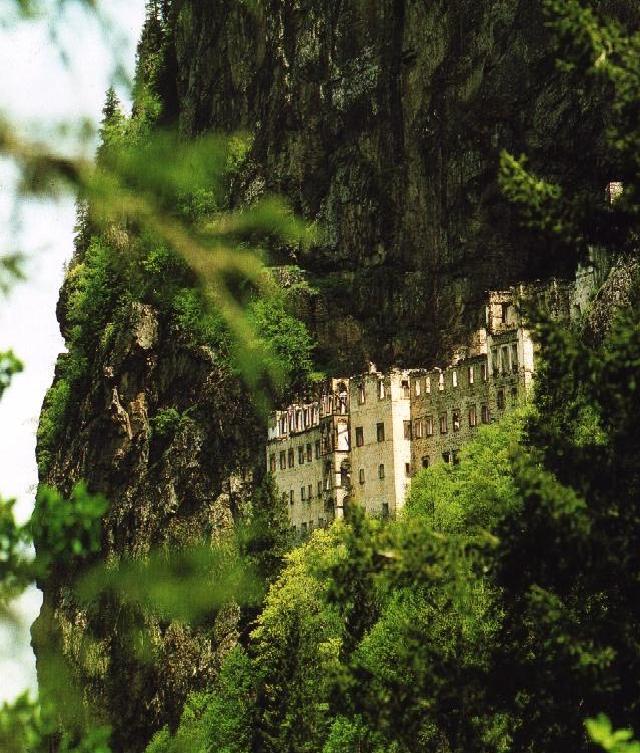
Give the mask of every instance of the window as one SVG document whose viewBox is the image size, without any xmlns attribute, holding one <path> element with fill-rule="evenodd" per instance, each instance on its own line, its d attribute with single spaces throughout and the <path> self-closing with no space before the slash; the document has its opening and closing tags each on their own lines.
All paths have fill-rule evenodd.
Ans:
<svg viewBox="0 0 640 753">
<path fill-rule="evenodd" d="M 387 502 L 383 502 L 381 506 L 382 516 L 386 520 L 389 516 L 389 505 Z"/>
<path fill-rule="evenodd" d="M 488 405 L 484 404 L 481 407 L 481 417 L 482 423 L 487 424 L 490 422 L 490 418 L 489 409 Z"/>
<path fill-rule="evenodd" d="M 505 394 L 503 389 L 501 389 L 497 391 L 496 398 L 497 406 L 499 410 L 504 410 L 505 406 Z"/>
<path fill-rule="evenodd" d="M 517 344 L 511 344 L 511 358 L 512 372 L 517 375 L 519 366 L 518 359 L 518 349 Z"/>
<path fill-rule="evenodd" d="M 410 477 L 411 475 L 411 467 L 410 463 L 405 463 L 405 476 Z"/>
<path fill-rule="evenodd" d="M 386 391 L 385 384 L 384 380 L 379 380 L 378 383 L 378 399 L 380 400 L 384 399 L 386 395 Z"/>
<path fill-rule="evenodd" d="M 443 452 L 442 455 L 443 461 L 448 464 L 451 460 L 451 456 L 449 452 Z"/>
<path fill-rule="evenodd" d="M 425 420 L 426 436 L 428 437 L 433 436 L 434 432 L 434 430 L 433 417 L 429 415 L 430 416 L 426 416 Z"/>
<path fill-rule="evenodd" d="M 309 484 L 307 490 L 307 498 L 310 502 L 311 501 L 313 494 L 313 488 L 312 484 Z"/>
<path fill-rule="evenodd" d="M 410 398 L 410 388 L 409 381 L 407 380 L 403 380 L 401 384 L 402 386 L 403 394 L 403 398 Z"/>
<path fill-rule="evenodd" d="M 315 443 L 315 458 L 319 460 L 321 453 L 321 443 L 319 439 Z"/>
<path fill-rule="evenodd" d="M 325 520 L 323 517 L 319 517 L 318 520 L 318 527 L 322 529 L 324 529 L 326 526 Z"/>
<path fill-rule="evenodd" d="M 285 505 L 287 504 L 288 500 L 288 496 L 286 492 L 283 492 L 282 495 L 282 504 Z"/>
<path fill-rule="evenodd" d="M 469 425 L 472 429 L 477 426 L 477 414 L 476 405 L 469 406 Z"/>
<path fill-rule="evenodd" d="M 483 363 L 482 365 L 481 363 L 481 378 L 483 382 L 486 382 L 488 377 L 488 373 L 487 364 Z"/>
<path fill-rule="evenodd" d="M 457 388 L 458 386 L 458 375 L 457 370 L 453 370 L 452 373 L 452 384 L 453 388 Z"/>
<path fill-rule="evenodd" d="M 311 423 L 311 413 L 309 408 L 308 407 L 304 409 L 304 423 L 305 427 L 309 427 Z"/>
<path fill-rule="evenodd" d="M 424 456 L 421 458 L 421 462 L 422 468 L 426 469 L 430 467 L 430 457 L 428 456 Z"/>
<path fill-rule="evenodd" d="M 452 425 L 454 433 L 460 431 L 460 410 L 452 410 Z"/>
<path fill-rule="evenodd" d="M 280 453 L 280 467 L 283 471 L 286 467 L 286 453 L 283 449 Z"/>
<path fill-rule="evenodd" d="M 384 464 L 380 464 L 378 469 L 378 473 L 379 479 L 384 479 L 385 477 L 385 468 Z"/>
<path fill-rule="evenodd" d="M 459 450 L 455 448 L 452 452 L 452 460 L 454 465 L 458 465 L 460 461 L 459 456 Z"/>
<path fill-rule="evenodd" d="M 322 481 L 318 481 L 317 484 L 317 496 L 318 498 L 322 497 L 323 490 L 323 486 Z"/>
<path fill-rule="evenodd" d="M 302 522 L 301 526 L 303 534 L 307 532 L 307 524 L 306 522 Z"/>
<path fill-rule="evenodd" d="M 420 378 L 416 378 L 414 384 L 414 392 L 415 396 L 420 396 L 421 392 L 421 385 Z"/>
<path fill-rule="evenodd" d="M 299 409 L 296 413 L 296 426 L 298 431 L 302 431 L 304 427 L 303 415 L 303 411 Z"/>
<path fill-rule="evenodd" d="M 295 500 L 294 497 L 294 489 L 290 490 L 289 496 L 290 504 L 293 505 Z"/>
<path fill-rule="evenodd" d="M 275 453 L 274 453 L 270 455 L 269 464 L 271 474 L 272 472 L 273 474 L 276 470 L 277 464 L 276 457 Z"/>
<path fill-rule="evenodd" d="M 363 427 L 356 427 L 356 446 L 361 448 L 364 444 L 364 440 Z"/>
<path fill-rule="evenodd" d="M 430 376 L 426 376 L 425 379 L 425 392 L 428 394 L 432 393 L 431 392 L 431 380 Z"/>
<path fill-rule="evenodd" d="M 423 434 L 423 423 L 421 419 L 414 420 L 413 435 L 414 438 L 418 439 L 422 438 Z"/>
<path fill-rule="evenodd" d="M 518 400 L 518 388 L 515 386 L 511 388 L 511 397 L 513 402 L 516 403 Z"/>
<path fill-rule="evenodd" d="M 508 323 L 509 315 L 508 317 L 509 311 L 509 304 L 507 303 L 502 303 L 501 306 L 501 321 L 504 325 Z"/>
<path fill-rule="evenodd" d="M 469 366 L 468 369 L 468 379 L 469 385 L 473 385 L 474 383 L 474 366 Z"/>
<path fill-rule="evenodd" d="M 366 397 L 365 387 L 364 383 L 362 383 L 358 385 L 358 404 L 362 404 L 361 405 L 365 403 Z"/>
<path fill-rule="evenodd" d="M 365 470 L 361 468 L 360 470 L 359 468 L 359 482 L 360 484 L 364 484 L 365 482 Z"/>
<path fill-rule="evenodd" d="M 502 373 L 505 374 L 509 373 L 511 370 L 509 364 L 509 350 L 508 346 L 503 346 L 501 350 L 501 357 Z"/>
<path fill-rule="evenodd" d="M 494 376 L 498 374 L 500 370 L 499 353 L 498 348 L 494 348 L 491 350 L 492 366 L 492 372 Z"/>
<path fill-rule="evenodd" d="M 404 439 L 407 440 L 411 440 L 412 438 L 412 428 L 411 421 L 405 421 L 407 420 L 403 421 L 404 433 Z"/>
<path fill-rule="evenodd" d="M 440 433 L 445 435 L 448 431 L 448 416 L 446 412 L 440 415 Z"/>
<path fill-rule="evenodd" d="M 330 489 L 330 477 L 327 475 L 324 480 L 324 489 L 325 491 L 329 491 Z"/>
<path fill-rule="evenodd" d="M 304 446 L 299 446 L 298 449 L 298 464 L 304 464 Z"/>
<path fill-rule="evenodd" d="M 295 463 L 294 453 L 294 449 L 290 448 L 288 451 L 288 466 L 289 468 L 293 468 Z"/>
<path fill-rule="evenodd" d="M 443 372 L 440 372 L 439 377 L 439 391 L 442 392 L 445 390 L 445 376 Z"/>
</svg>

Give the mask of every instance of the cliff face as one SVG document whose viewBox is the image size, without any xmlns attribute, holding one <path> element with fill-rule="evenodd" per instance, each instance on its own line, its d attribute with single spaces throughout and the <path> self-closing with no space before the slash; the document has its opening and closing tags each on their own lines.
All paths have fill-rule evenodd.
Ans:
<svg viewBox="0 0 640 753">
<path fill-rule="evenodd" d="M 540 248 L 518 226 L 496 188 L 499 151 L 526 152 L 547 177 L 558 174 L 577 189 L 599 191 L 610 175 L 598 152 L 599 136 L 607 116 L 594 101 L 571 89 L 556 69 L 538 0 L 264 0 L 250 10 L 245 2 L 184 0 L 170 5 L 164 43 L 164 63 L 159 82 L 167 120 L 176 119 L 187 137 L 209 130 L 247 130 L 256 136 L 248 167 L 234 190 L 238 204 L 271 189 L 288 195 L 297 211 L 321 227 L 324 241 L 307 256 L 281 251 L 276 263 L 299 263 L 312 283 L 300 301 L 300 312 L 318 337 L 320 361 L 348 373 L 371 359 L 379 366 L 424 364 L 449 352 L 475 326 L 484 292 L 548 270 L 553 248 Z M 68 412 L 48 469 L 40 480 L 67 493 L 79 478 L 112 502 L 105 522 L 104 553 L 109 560 L 126 553 L 142 556 L 157 544 L 188 545 L 194 536 L 215 536 L 230 526 L 248 491 L 236 479 L 262 463 L 263 431 L 239 382 L 210 349 L 187 346 L 150 306 L 134 303 L 115 326 L 115 336 L 92 356 L 87 377 Z M 87 615 L 75 602 L 68 578 L 61 576 L 44 583 L 45 603 L 33 637 L 40 657 L 53 638 L 73 666 L 84 689 L 114 726 L 116 750 L 139 751 L 158 727 L 176 721 L 188 690 L 205 686 L 215 672 L 220 656 L 236 636 L 238 615 L 230 608 L 213 625 L 192 630 L 106 607 Z M 123 643 L 125 621 L 142 625 L 151 637 L 153 662 L 142 665 Z M 169 407 L 182 416 L 169 433 L 153 432 L 153 418 Z"/>
<path fill-rule="evenodd" d="M 238 508 L 248 495 L 241 476 L 261 464 L 262 431 L 241 384 L 207 348 L 195 348 L 182 343 L 179 334 L 163 325 L 151 307 L 133 303 L 111 343 L 95 354 L 84 394 L 76 394 L 68 412 L 58 448 L 42 481 L 68 495 L 76 481 L 86 480 L 92 490 L 104 493 L 111 504 L 104 522 L 103 547 L 106 561 L 113 564 L 123 554 L 141 557 L 157 546 L 186 547 L 220 535 L 231 526 Z M 177 723 L 187 692 L 204 687 L 214 677 L 221 658 L 237 639 L 239 611 L 233 606 L 219 612 L 210 625 L 192 629 L 103 599 L 88 610 L 80 605 L 73 594 L 71 573 L 56 573 L 43 585 L 44 605 L 32 632 L 41 683 L 47 684 L 47 652 L 54 647 L 69 662 L 81 690 L 115 730 L 114 749 L 130 751 L 142 749 L 153 732 L 167 723 Z M 181 415 L 169 431 L 159 432 L 153 418 L 169 406 Z M 147 635 L 150 662 L 139 657 L 131 643 L 138 628 Z"/>
<path fill-rule="evenodd" d="M 559 257 L 519 229 L 496 186 L 500 150 L 529 154 L 533 166 L 549 177 L 560 176 L 577 190 L 601 191 L 610 176 L 597 147 L 607 114 L 558 72 L 540 1 L 412 0 L 264 0 L 251 12 L 243 3 L 184 1 L 174 11 L 169 31 L 172 92 L 168 100 L 185 134 L 211 129 L 246 129 L 256 134 L 252 169 L 238 198 L 249 198 L 267 187 L 287 194 L 299 212 L 324 227 L 325 241 L 308 256 L 297 259 L 320 289 L 305 311 L 321 343 L 322 357 L 358 369 L 364 361 L 413 365 L 447 353 L 474 326 L 483 291 L 548 272 L 551 258 L 557 272 L 569 270 L 575 260 Z M 612 11 L 624 16 L 629 3 L 610 3 Z"/>
</svg>

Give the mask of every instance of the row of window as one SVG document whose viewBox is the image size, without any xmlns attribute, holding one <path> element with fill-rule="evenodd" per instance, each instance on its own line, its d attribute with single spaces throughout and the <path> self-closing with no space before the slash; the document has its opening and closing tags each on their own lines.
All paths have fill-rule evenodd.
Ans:
<svg viewBox="0 0 640 753">
<path fill-rule="evenodd" d="M 379 464 L 378 469 L 378 479 L 385 479 L 385 464 Z M 360 467 L 359 472 L 359 481 L 360 485 L 365 484 L 365 469 Z M 411 475 L 411 467 L 410 463 L 405 463 L 405 475 L 409 478 Z"/>
<path fill-rule="evenodd" d="M 303 521 L 300 527 L 300 531 L 303 535 L 309 533 L 313 532 L 315 525 L 315 521 L 311 520 L 309 521 Z M 325 518 L 319 517 L 317 524 L 318 528 L 326 528 L 326 522 Z M 293 526 L 293 529 L 297 531 L 296 526 Z"/>
<path fill-rule="evenodd" d="M 330 479 L 327 475 L 323 481 L 318 481 L 316 487 L 316 494 L 317 498 L 322 498 L 324 492 L 328 492 L 330 489 Z M 314 491 L 313 484 L 309 484 L 300 488 L 300 500 L 309 502 L 313 499 Z M 296 500 L 294 489 L 291 489 L 287 495 L 286 491 L 282 493 L 282 499 L 284 505 L 288 503 L 293 506 Z"/>
<path fill-rule="evenodd" d="M 454 449 L 450 451 L 444 451 L 442 454 L 442 459 L 446 464 L 452 463 L 456 466 L 459 462 L 459 449 Z M 431 464 L 431 456 L 426 455 L 421 458 L 421 464 L 423 468 L 429 468 Z"/>
</svg>

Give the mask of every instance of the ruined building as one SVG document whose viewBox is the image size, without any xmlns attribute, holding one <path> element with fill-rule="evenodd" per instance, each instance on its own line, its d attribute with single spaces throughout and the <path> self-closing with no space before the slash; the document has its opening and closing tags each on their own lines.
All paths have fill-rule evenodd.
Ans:
<svg viewBox="0 0 640 753">
<path fill-rule="evenodd" d="M 478 425 L 494 422 L 527 397 L 534 373 L 534 343 L 517 310 L 516 299 L 524 297 L 524 288 L 489 293 L 486 309 L 486 326 L 475 333 L 467 346 L 459 351 L 447 368 L 394 370 L 379 374 L 372 364 L 368 374 L 327 380 L 309 399 L 299 401 L 272 415 L 268 431 L 267 462 L 294 528 L 302 534 L 343 516 L 346 504 L 361 505 L 370 515 L 393 516 L 403 507 L 413 473 L 438 462 L 457 463 L 461 447 L 475 436 Z M 544 291 L 561 308 L 567 308 L 565 292 L 552 288 Z"/>
</svg>

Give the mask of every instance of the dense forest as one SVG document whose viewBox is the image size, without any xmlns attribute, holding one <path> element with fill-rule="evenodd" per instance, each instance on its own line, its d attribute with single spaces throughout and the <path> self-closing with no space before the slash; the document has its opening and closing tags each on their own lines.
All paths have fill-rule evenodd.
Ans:
<svg viewBox="0 0 640 753">
<path fill-rule="evenodd" d="M 107 91 L 95 172 L 75 174 L 80 191 L 75 248 L 56 311 L 66 343 L 40 417 L 37 452 L 40 485 L 33 519 L 22 529 L 13 519 L 10 501 L 0 507 L 0 607 L 34 578 L 45 594 L 42 611 L 32 630 L 40 688 L 38 703 L 23 699 L 0 710 L 0 749 L 18 753 L 250 753 L 414 753 L 585 751 L 638 752 L 631 729 L 640 717 L 640 267 L 637 260 L 640 166 L 640 14 L 634 2 L 555 0 L 517 2 L 299 2 L 150 2 L 138 52 L 133 111 L 126 115 L 113 89 Z M 366 517 L 357 506 L 326 529 L 296 537 L 264 461 L 267 411 L 340 370 L 445 359 L 477 324 L 476 305 L 486 290 L 527 280 L 571 279 L 594 251 L 608 260 L 608 273 L 584 311 L 571 323 L 554 321 L 542 307 L 524 311 L 537 343 L 538 363 L 532 398 L 502 421 L 480 428 L 457 462 L 423 469 L 413 478 L 406 506 L 394 521 Z M 7 353 L 0 358 L 0 396 L 20 364 Z M 614 181 L 622 189 L 607 201 L 604 188 Z M 35 560 L 23 553 L 28 540 L 35 542 Z"/>
</svg>

